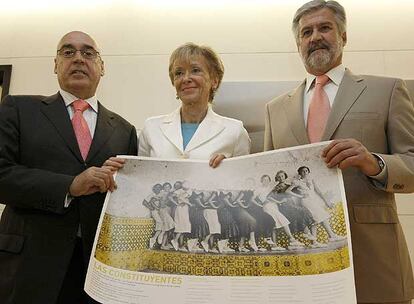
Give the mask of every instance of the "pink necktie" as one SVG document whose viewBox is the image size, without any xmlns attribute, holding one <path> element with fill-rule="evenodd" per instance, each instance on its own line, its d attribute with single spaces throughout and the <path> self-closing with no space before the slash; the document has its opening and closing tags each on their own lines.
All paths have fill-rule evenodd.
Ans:
<svg viewBox="0 0 414 304">
<path fill-rule="evenodd" d="M 325 129 L 329 114 L 331 109 L 329 100 L 327 95 L 323 88 L 325 84 L 329 81 L 329 77 L 325 75 L 321 75 L 316 77 L 314 90 L 309 107 L 307 125 L 307 130 L 309 139 L 311 143 L 317 142 L 321 141 L 322 136 Z"/>
<path fill-rule="evenodd" d="M 90 106 L 86 101 L 80 99 L 75 101 L 71 104 L 74 110 L 74 114 L 72 120 L 72 124 L 83 159 L 85 160 L 88 154 L 91 144 L 92 140 L 89 128 L 87 122 L 83 116 L 83 112 Z"/>
</svg>

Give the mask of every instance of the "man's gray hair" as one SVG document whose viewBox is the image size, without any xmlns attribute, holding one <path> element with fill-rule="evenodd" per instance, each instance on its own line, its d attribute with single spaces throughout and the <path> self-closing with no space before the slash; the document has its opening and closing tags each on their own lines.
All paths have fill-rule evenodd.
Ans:
<svg viewBox="0 0 414 304">
<path fill-rule="evenodd" d="M 334 14 L 337 26 L 340 34 L 344 33 L 346 30 L 346 15 L 345 10 L 343 6 L 337 2 L 332 0 L 327 1 L 323 0 L 314 0 L 306 3 L 297 10 L 294 16 L 292 24 L 292 30 L 295 36 L 297 44 L 299 40 L 299 21 L 303 16 L 313 12 L 321 9 L 326 8 L 330 9 Z"/>
</svg>

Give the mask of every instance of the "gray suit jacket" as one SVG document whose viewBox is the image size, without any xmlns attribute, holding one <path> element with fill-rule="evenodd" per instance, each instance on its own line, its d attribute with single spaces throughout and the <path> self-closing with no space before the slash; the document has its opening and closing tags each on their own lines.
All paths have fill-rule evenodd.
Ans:
<svg viewBox="0 0 414 304">
<path fill-rule="evenodd" d="M 7 96 L 0 106 L 0 202 L 6 204 L 0 223 L 0 303 L 55 303 L 72 255 L 79 225 L 81 226 L 85 262 L 88 261 L 105 195 L 100 193 L 80 197 L 73 200 L 68 208 L 64 208 L 64 201 L 70 185 L 75 176 L 91 166 L 101 166 L 105 160 L 118 154 L 137 154 L 137 137 L 135 128 L 119 116 L 109 111 L 99 103 L 97 123 L 90 151 L 86 160 L 82 159 L 68 113 L 60 94 L 47 97 L 39 96 Z"/>
<path fill-rule="evenodd" d="M 414 298 L 414 286 L 413 275 L 406 243 L 398 218 L 394 196 L 395 192 L 409 193 L 414 192 L 414 107 L 403 81 L 398 79 L 370 76 L 357 76 L 346 70 L 335 99 L 322 140 L 345 138 L 354 138 L 362 143 L 370 151 L 380 154 L 387 164 L 388 174 L 386 189 L 376 188 L 370 180 L 358 170 L 354 168 L 347 169 L 343 172 L 351 229 L 356 285 L 358 302 L 398 302 Z M 265 150 L 269 150 L 300 145 L 309 143 L 303 117 L 303 100 L 305 81 L 300 86 L 291 92 L 278 97 L 266 105 Z"/>
</svg>

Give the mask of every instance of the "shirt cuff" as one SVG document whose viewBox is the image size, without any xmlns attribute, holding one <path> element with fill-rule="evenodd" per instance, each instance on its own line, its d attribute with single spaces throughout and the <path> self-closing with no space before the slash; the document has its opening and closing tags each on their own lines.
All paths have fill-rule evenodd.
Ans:
<svg viewBox="0 0 414 304">
<path fill-rule="evenodd" d="M 69 207 L 71 202 L 74 198 L 75 197 L 73 197 L 68 193 L 67 192 L 64 203 L 64 208 L 68 208 Z"/>
</svg>

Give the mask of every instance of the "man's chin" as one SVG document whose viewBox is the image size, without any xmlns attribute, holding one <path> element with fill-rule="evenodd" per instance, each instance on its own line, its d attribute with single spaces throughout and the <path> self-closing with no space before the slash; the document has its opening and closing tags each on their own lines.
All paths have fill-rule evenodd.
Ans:
<svg viewBox="0 0 414 304">
<path fill-rule="evenodd" d="M 72 78 L 69 84 L 72 87 L 78 88 L 82 88 L 89 87 L 91 85 L 89 79 L 85 77 L 86 78 Z"/>
<path fill-rule="evenodd" d="M 88 99 L 92 93 L 93 96 L 91 86 L 89 82 L 81 81 L 72 81 L 66 85 L 63 89 L 68 92 L 80 98 L 87 98 L 84 96 L 88 95 Z"/>
<path fill-rule="evenodd" d="M 309 70 L 324 70 L 328 68 L 329 68 L 331 61 L 329 54 L 317 52 L 320 53 L 316 55 L 314 51 L 307 59 L 305 63 Z"/>
</svg>

